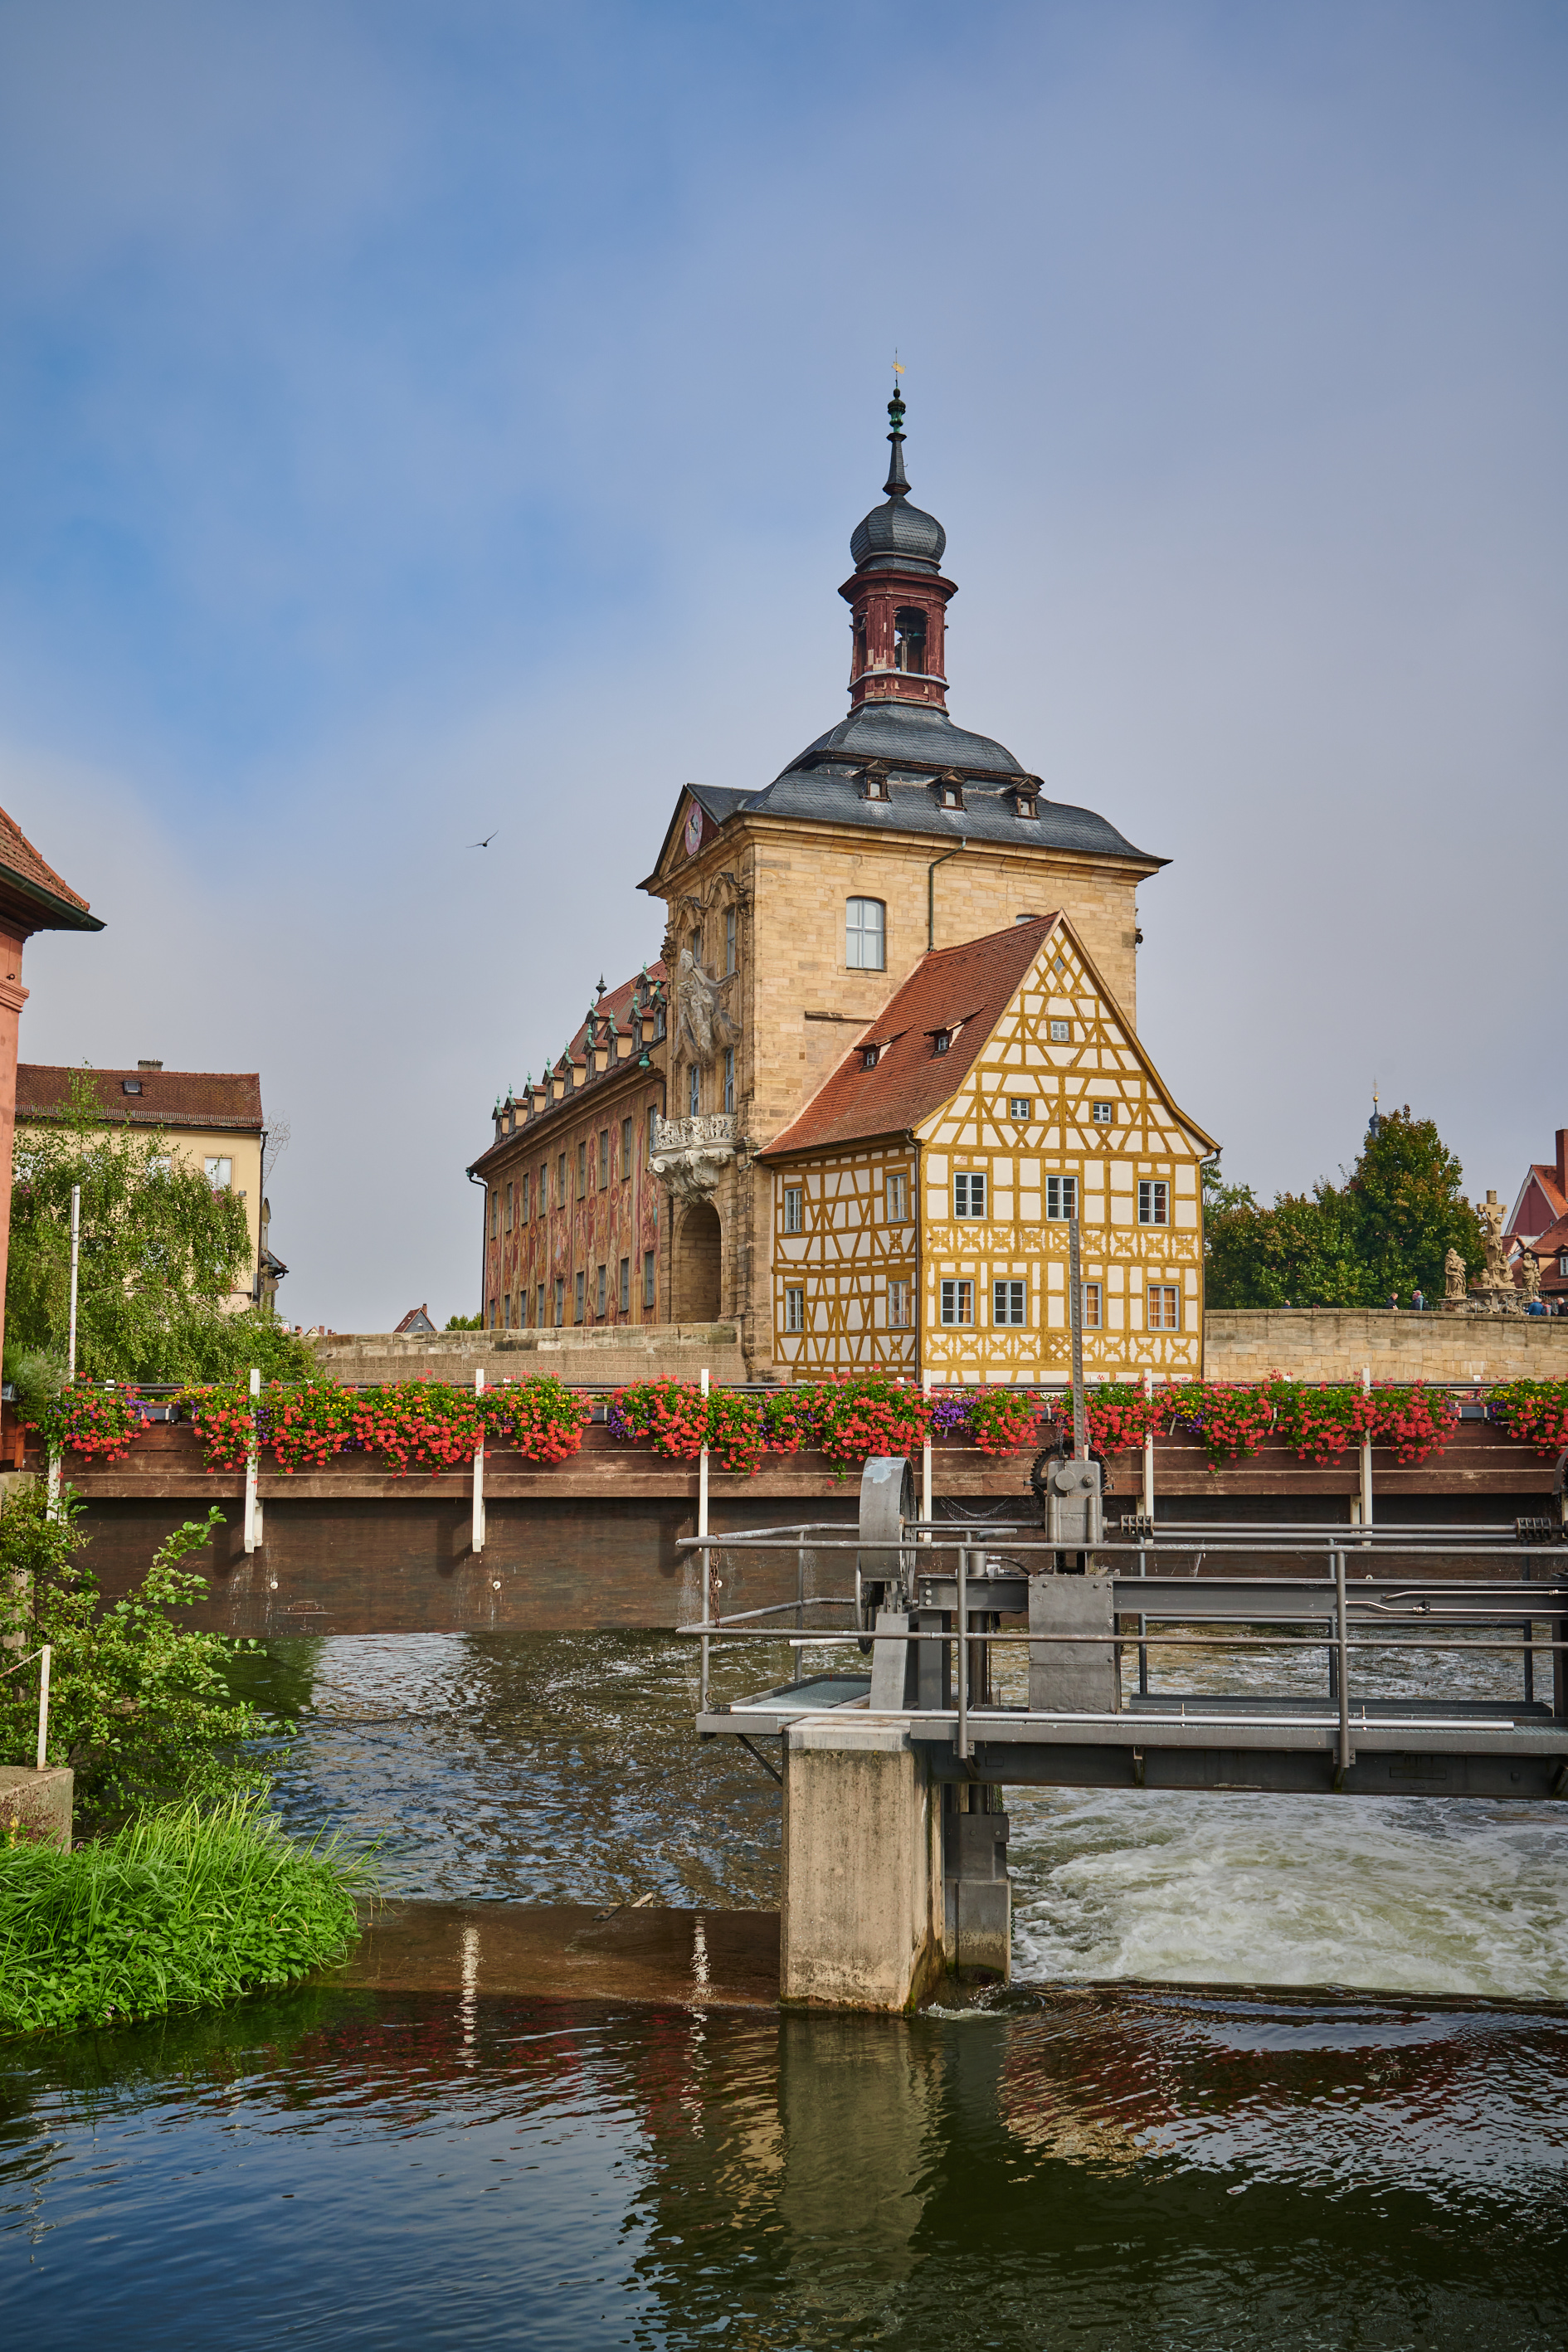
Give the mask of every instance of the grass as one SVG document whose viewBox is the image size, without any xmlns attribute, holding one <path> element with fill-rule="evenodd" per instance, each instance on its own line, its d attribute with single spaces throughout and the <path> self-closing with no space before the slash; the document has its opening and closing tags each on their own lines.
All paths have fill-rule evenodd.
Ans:
<svg viewBox="0 0 1568 2352">
<path fill-rule="evenodd" d="M 358 1937 L 353 1891 L 368 1884 L 368 1864 L 341 1855 L 334 1843 L 306 1847 L 292 1843 L 253 1795 L 210 1811 L 191 1806 L 143 1815 L 106 1839 L 68 1853 L 34 1842 L 0 1845 L 0 2032 L 14 2033 L 125 2021 L 174 2011 L 217 2005 L 252 1988 L 286 1985 L 312 1968 L 342 1958 Z"/>
</svg>

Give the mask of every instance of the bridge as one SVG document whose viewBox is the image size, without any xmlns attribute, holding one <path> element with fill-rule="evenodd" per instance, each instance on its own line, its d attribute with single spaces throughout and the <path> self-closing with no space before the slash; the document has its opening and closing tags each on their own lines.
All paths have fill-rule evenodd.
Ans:
<svg viewBox="0 0 1568 2352">
<path fill-rule="evenodd" d="M 780 1986 L 786 1999 L 895 2009 L 924 1998 L 946 1969 L 1006 1979 L 1012 1930 L 1003 1790 L 1008 1785 L 1551 1801 L 1568 1791 L 1568 1544 L 1561 1508 L 1501 1523 L 1309 1525 L 1228 1520 L 1166 1528 L 1138 1513 L 1106 1532 L 1097 1490 L 1069 1524 L 1052 1496 L 1034 1517 L 919 1517 L 907 1463 L 868 1463 L 856 1536 L 811 1521 L 689 1539 L 706 1562 L 703 1611 L 679 1629 L 701 1646 L 700 1738 L 742 1740 L 784 1791 Z M 802 1556 L 809 1549 L 839 1560 L 841 1591 L 727 1610 L 719 1556 Z M 714 1653 L 783 1635 L 812 1668 L 728 1705 L 711 1697 Z M 1173 1683 L 1162 1665 L 1222 1667 L 1200 1690 Z M 1456 1672 L 1486 1661 L 1490 1690 L 1456 1688 Z"/>
</svg>

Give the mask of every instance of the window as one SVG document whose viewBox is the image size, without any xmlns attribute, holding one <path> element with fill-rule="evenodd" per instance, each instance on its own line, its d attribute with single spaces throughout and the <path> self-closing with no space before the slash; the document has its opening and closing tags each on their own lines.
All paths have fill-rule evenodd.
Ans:
<svg viewBox="0 0 1568 2352">
<path fill-rule="evenodd" d="M 492 1297 L 489 1305 L 489 1326 L 493 1330 L 497 1326 L 497 1300 Z"/>
<path fill-rule="evenodd" d="M 147 1169 L 150 1175 L 156 1177 L 166 1177 L 170 1174 L 172 1163 L 170 1154 L 154 1154 L 148 1157 Z"/>
<path fill-rule="evenodd" d="M 874 1069 L 877 1066 L 879 1056 L 879 1048 L 873 1044 L 862 1048 L 862 1067 L 867 1070 Z"/>
<path fill-rule="evenodd" d="M 984 1173 L 963 1171 L 955 1173 L 953 1181 L 954 1214 L 957 1218 L 984 1218 L 985 1211 L 986 1179 Z"/>
<path fill-rule="evenodd" d="M 927 614 L 921 608 L 900 608 L 895 613 L 894 667 L 898 670 L 912 674 L 925 674 Z"/>
<path fill-rule="evenodd" d="M 1067 1043 L 1071 1041 L 1071 1022 L 1067 1020 L 1052 1019 L 1049 1023 L 1049 1038 L 1052 1043 Z"/>
<path fill-rule="evenodd" d="M 796 1186 L 786 1186 L 784 1191 L 784 1228 L 786 1234 L 799 1234 L 804 1230 L 803 1209 L 803 1188 Z"/>
<path fill-rule="evenodd" d="M 733 1047 L 725 1048 L 724 1058 L 723 1108 L 725 1114 L 732 1114 L 735 1107 L 735 1053 Z"/>
<path fill-rule="evenodd" d="M 1021 1327 L 1026 1324 L 1027 1287 L 1024 1280 L 997 1280 L 994 1282 L 993 1321 L 997 1327 Z"/>
<path fill-rule="evenodd" d="M 618 1302 L 619 1311 L 623 1314 L 628 1313 L 630 1306 L 630 1257 L 625 1257 L 619 1263 Z"/>
<path fill-rule="evenodd" d="M 604 1263 L 597 1267 L 596 1285 L 596 1313 L 601 1318 L 605 1315 L 607 1308 L 607 1268 Z"/>
<path fill-rule="evenodd" d="M 226 1191 L 232 1187 L 232 1160 L 227 1157 L 207 1157 L 204 1162 L 206 1180 L 213 1191 Z"/>
<path fill-rule="evenodd" d="M 1102 1328 L 1103 1314 L 1103 1303 L 1102 1286 L 1099 1281 L 1082 1283 L 1082 1317 L 1083 1328 L 1092 1329 Z"/>
<path fill-rule="evenodd" d="M 547 1286 L 542 1283 L 538 1286 L 537 1297 L 537 1326 L 542 1329 L 547 1326 Z"/>
<path fill-rule="evenodd" d="M 661 1000 L 656 1006 L 654 1019 L 654 1034 L 656 1042 L 664 1039 L 667 1034 L 667 1007 Z"/>
<path fill-rule="evenodd" d="M 1094 1123 L 1103 1125 L 1111 1125 L 1114 1119 L 1114 1106 L 1111 1102 L 1097 1101 L 1092 1104 L 1092 1117 Z"/>
<path fill-rule="evenodd" d="M 1010 1118 L 1020 1120 L 1031 1120 L 1034 1114 L 1034 1103 L 1032 1097 L 1015 1096 L 1008 1097 L 1008 1109 Z"/>
<path fill-rule="evenodd" d="M 688 1107 L 689 1116 L 695 1118 L 700 1115 L 700 1066 L 694 1063 L 689 1067 L 689 1097 Z"/>
<path fill-rule="evenodd" d="M 579 1142 L 577 1152 L 576 1190 L 579 1200 L 584 1196 L 587 1185 L 587 1142 L 584 1140 Z"/>
<path fill-rule="evenodd" d="M 1558 1268 L 1559 1277 L 1568 1278 L 1568 1249 L 1559 1252 Z"/>
<path fill-rule="evenodd" d="M 700 966 L 701 961 L 702 934 L 700 926 L 693 929 L 689 935 L 689 951 L 693 963 Z"/>
<path fill-rule="evenodd" d="M 847 901 L 847 929 L 846 961 L 848 969 L 880 970 L 885 969 L 885 910 L 883 902 L 875 899 L 852 898 Z"/>
<path fill-rule="evenodd" d="M 607 1189 L 609 1181 L 610 1154 L 610 1140 L 608 1129 L 601 1131 L 598 1153 L 598 1185 L 601 1190 Z"/>
<path fill-rule="evenodd" d="M 650 1249 L 645 1252 L 643 1261 L 643 1307 L 650 1310 L 656 1305 L 656 1252 Z"/>
<path fill-rule="evenodd" d="M 627 1116 L 621 1123 L 620 1173 L 622 1181 L 629 1179 L 632 1170 L 633 1139 L 633 1119 Z"/>
<path fill-rule="evenodd" d="M 1046 1204 L 1047 1221 L 1073 1220 L 1078 1214 L 1078 1183 L 1075 1176 L 1047 1175 L 1046 1182 Z"/>
<path fill-rule="evenodd" d="M 563 1328 L 564 1321 L 565 1292 L 565 1277 L 556 1276 L 554 1283 L 554 1328 Z"/>
<path fill-rule="evenodd" d="M 650 1106 L 647 1114 L 647 1147 L 650 1162 L 656 1145 L 656 1132 L 659 1113 L 658 1106 Z"/>
<path fill-rule="evenodd" d="M 944 779 L 938 787 L 938 804 L 944 809 L 954 810 L 963 810 L 965 804 L 962 782 L 957 779 Z"/>
<path fill-rule="evenodd" d="M 557 1172 L 557 1206 L 565 1206 L 567 1200 L 567 1155 L 563 1150 L 559 1155 Z"/>
<path fill-rule="evenodd" d="M 574 1276 L 574 1323 L 581 1324 L 584 1319 L 586 1275 L 584 1271 L 579 1270 Z"/>
<path fill-rule="evenodd" d="M 949 1051 L 951 1040 L 951 1033 L 945 1030 L 939 1030 L 933 1034 L 933 1053 L 937 1055 L 944 1055 Z"/>
<path fill-rule="evenodd" d="M 548 1213 L 548 1163 L 541 1163 L 538 1172 L 536 1198 L 538 1214 L 542 1217 Z"/>
<path fill-rule="evenodd" d="M 508 1293 L 502 1295 L 502 1329 L 510 1329 L 511 1294 Z"/>
<path fill-rule="evenodd" d="M 943 1326 L 972 1326 L 973 1322 L 973 1284 L 970 1280 L 944 1280 L 941 1283 L 941 1319 Z"/>
<path fill-rule="evenodd" d="M 131 1096 L 141 1096 L 143 1090 L 142 1082 L 139 1079 L 123 1079 L 121 1083 L 122 1095 Z"/>
<path fill-rule="evenodd" d="M 737 970 L 738 928 L 738 909 L 731 908 L 726 910 L 725 920 L 725 971 L 727 975 L 733 975 Z"/>
<path fill-rule="evenodd" d="M 526 1173 L 518 1182 L 518 1221 L 520 1225 L 529 1223 L 530 1212 L 531 1179 Z"/>
<path fill-rule="evenodd" d="M 912 1328 L 911 1298 L 911 1284 L 907 1280 L 890 1280 L 888 1291 L 889 1328 L 898 1330 Z"/>
<path fill-rule="evenodd" d="M 785 1311 L 785 1330 L 789 1333 L 802 1333 L 805 1328 L 805 1291 L 803 1286 L 787 1286 L 784 1293 Z"/>
<path fill-rule="evenodd" d="M 1150 1330 L 1174 1330 L 1179 1328 L 1179 1289 L 1175 1284 L 1152 1284 L 1146 1289 L 1146 1324 Z"/>
<path fill-rule="evenodd" d="M 886 1178 L 886 1214 L 889 1222 L 900 1223 L 908 1220 L 908 1180 L 905 1171 L 890 1171 Z"/>
<path fill-rule="evenodd" d="M 489 1196 L 489 1234 L 492 1239 L 498 1237 L 500 1222 L 500 1192 L 497 1187 L 491 1191 Z M 216 1183 L 213 1171 L 220 1163 L 208 1160 L 206 1166 L 209 1182 Z"/>
<path fill-rule="evenodd" d="M 1164 1225 L 1168 1223 L 1168 1184 L 1162 1181 L 1143 1181 L 1139 1183 L 1139 1221 L 1141 1224 Z"/>
<path fill-rule="evenodd" d="M 514 1189 L 512 1181 L 509 1181 L 506 1189 L 505 1230 L 510 1233 L 513 1228 L 514 1201 Z"/>
</svg>

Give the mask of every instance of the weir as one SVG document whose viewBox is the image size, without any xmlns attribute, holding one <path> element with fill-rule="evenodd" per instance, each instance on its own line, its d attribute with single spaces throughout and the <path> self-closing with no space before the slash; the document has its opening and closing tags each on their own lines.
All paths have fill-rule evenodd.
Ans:
<svg viewBox="0 0 1568 2352">
<path fill-rule="evenodd" d="M 1554 1801 L 1568 1791 L 1568 1546 L 1561 1511 L 1500 1525 L 1185 1523 L 1168 1528 L 1138 1513 L 1105 1532 L 1098 1464 L 1071 1458 L 1043 1470 L 1035 1515 L 917 1517 L 910 1464 L 885 1457 L 867 1463 L 855 1537 L 839 1521 L 697 1535 L 683 1547 L 705 1563 L 703 1616 L 679 1628 L 702 1645 L 699 1738 L 740 1739 L 783 1785 L 780 1993 L 787 2000 L 887 2011 L 920 2003 L 947 1974 L 1005 1979 L 1011 1967 L 1006 1785 Z M 847 1589 L 725 1614 L 717 1558 L 806 1550 L 841 1559 Z M 835 1661 L 725 1706 L 710 1701 L 709 1666 L 716 1644 L 779 1640 L 784 1619 L 797 1656 L 828 1650 Z M 1225 1654 L 1247 1687 L 1216 1695 L 1165 1686 L 1161 1662 L 1195 1649 Z M 1468 1657 L 1517 1659 L 1520 1688 L 1514 1700 L 1458 1695 L 1441 1670 Z M 1415 1666 L 1436 1667 L 1417 1691 L 1387 1687 Z"/>
</svg>

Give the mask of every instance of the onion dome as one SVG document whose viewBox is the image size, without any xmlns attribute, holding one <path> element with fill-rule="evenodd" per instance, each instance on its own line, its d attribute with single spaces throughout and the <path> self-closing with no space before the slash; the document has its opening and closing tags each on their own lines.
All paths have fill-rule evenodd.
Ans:
<svg viewBox="0 0 1568 2352">
<path fill-rule="evenodd" d="M 945 548 L 945 530 L 934 517 L 909 503 L 909 488 L 903 460 L 905 404 L 897 390 L 889 404 L 892 455 L 888 479 L 884 485 L 886 503 L 872 509 L 858 525 L 851 536 L 851 553 L 857 570 L 898 565 L 938 571 Z"/>
</svg>

